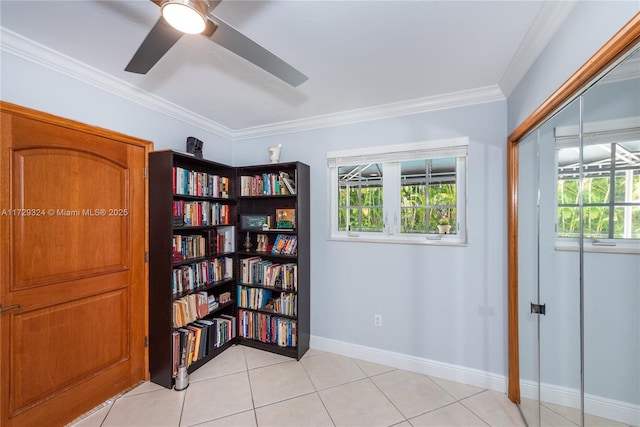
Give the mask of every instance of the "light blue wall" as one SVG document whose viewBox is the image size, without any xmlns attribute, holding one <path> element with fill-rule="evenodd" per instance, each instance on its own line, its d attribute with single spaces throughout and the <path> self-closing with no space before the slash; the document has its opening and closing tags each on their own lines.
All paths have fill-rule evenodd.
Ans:
<svg viewBox="0 0 640 427">
<path fill-rule="evenodd" d="M 170 148 L 185 151 L 186 136 L 193 136 L 205 141 L 203 153 L 206 158 L 215 157 L 224 163 L 231 163 L 233 146 L 231 142 L 211 133 L 89 84 L 0 50 L 0 99 L 19 105 L 147 140 L 152 141 L 156 150 Z"/>
<path fill-rule="evenodd" d="M 505 175 L 506 101 L 396 118 L 237 142 L 235 165 L 267 163 L 267 146 L 283 144 L 281 161 L 299 160 L 311 165 L 311 335 L 377 348 L 502 375 L 506 374 L 506 314 Z M 469 243 L 467 247 L 430 247 L 413 245 L 345 242 L 328 240 L 329 223 L 327 151 L 351 148 L 396 144 L 456 137 L 470 137 L 468 164 L 468 216 Z M 373 327 L 374 312 L 383 315 L 383 328 Z"/>
<path fill-rule="evenodd" d="M 578 1 L 570 15 L 508 99 L 508 132 L 510 133 L 538 107 L 640 10 L 640 2 L 635 0 L 628 1 Z"/>
</svg>

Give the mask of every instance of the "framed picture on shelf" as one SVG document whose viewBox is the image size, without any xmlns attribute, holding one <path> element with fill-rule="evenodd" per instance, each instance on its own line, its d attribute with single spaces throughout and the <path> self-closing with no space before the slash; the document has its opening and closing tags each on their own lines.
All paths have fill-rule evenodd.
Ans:
<svg viewBox="0 0 640 427">
<path fill-rule="evenodd" d="M 295 229 L 296 223 L 296 213 L 295 208 L 281 208 L 276 210 L 276 229 Z"/>
<path fill-rule="evenodd" d="M 240 226 L 242 231 L 261 231 L 265 229 L 269 229 L 271 225 L 271 219 L 269 215 L 265 214 L 248 214 L 240 216 Z"/>
</svg>

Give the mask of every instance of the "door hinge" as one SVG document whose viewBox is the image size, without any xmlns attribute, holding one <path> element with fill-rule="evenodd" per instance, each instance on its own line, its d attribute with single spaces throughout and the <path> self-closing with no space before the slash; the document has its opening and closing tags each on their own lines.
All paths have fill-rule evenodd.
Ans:
<svg viewBox="0 0 640 427">
<path fill-rule="evenodd" d="M 149 340 L 148 336 L 145 336 L 144 339 L 144 347 L 148 347 L 149 345 Z"/>
<path fill-rule="evenodd" d="M 546 313 L 546 304 L 537 304 L 531 303 L 531 313 L 534 314 L 540 314 L 545 315 Z"/>
<path fill-rule="evenodd" d="M 147 263 L 149 262 L 149 258 L 148 253 L 146 250 L 144 253 L 144 262 Z"/>
<path fill-rule="evenodd" d="M 144 174 L 144 179 L 147 179 L 148 178 L 147 171 L 147 167 L 145 167 L 143 168 Z"/>
</svg>

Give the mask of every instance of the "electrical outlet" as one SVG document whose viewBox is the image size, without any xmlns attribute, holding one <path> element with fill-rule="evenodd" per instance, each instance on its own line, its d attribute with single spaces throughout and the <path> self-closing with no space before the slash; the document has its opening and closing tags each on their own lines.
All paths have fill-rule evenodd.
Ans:
<svg viewBox="0 0 640 427">
<path fill-rule="evenodd" d="M 374 326 L 377 327 L 381 327 L 382 325 L 382 316 L 379 314 L 374 314 Z"/>
</svg>

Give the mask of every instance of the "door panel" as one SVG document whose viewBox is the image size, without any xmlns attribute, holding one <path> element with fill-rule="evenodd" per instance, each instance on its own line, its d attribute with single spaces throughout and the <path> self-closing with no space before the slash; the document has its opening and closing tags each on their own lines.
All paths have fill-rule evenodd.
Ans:
<svg viewBox="0 0 640 427">
<path fill-rule="evenodd" d="M 0 161 L 1 184 L 0 301 L 3 307 L 20 304 L 20 308 L 0 313 L 1 390 L 0 425 L 63 425 L 146 377 L 144 338 L 146 334 L 146 266 L 144 260 L 146 245 L 146 185 L 144 173 L 150 143 L 4 103 L 0 103 L 2 127 Z"/>
<path fill-rule="evenodd" d="M 560 146 L 559 129 L 569 126 L 577 128 L 580 122 L 580 102 L 572 101 L 539 128 L 539 185 L 540 189 L 539 220 L 539 304 L 546 304 L 546 315 L 539 315 L 540 400 L 541 412 L 541 425 L 553 425 L 559 421 L 557 414 L 553 411 L 554 405 L 560 404 L 566 407 L 580 408 L 580 376 L 581 372 L 580 329 L 580 254 L 576 251 L 561 250 L 562 237 L 557 233 L 559 216 L 564 216 L 562 205 L 558 204 L 558 188 L 562 185 L 576 185 L 575 178 L 572 183 L 558 179 L 558 150 Z"/>
<path fill-rule="evenodd" d="M 96 274 L 103 274 L 127 269 L 129 223 L 124 213 L 130 209 L 125 191 L 129 182 L 128 171 L 125 167 L 100 156 L 71 148 L 61 149 L 28 148 L 13 151 L 12 163 L 15 167 L 13 172 L 12 185 L 15 190 L 12 206 L 24 206 L 28 209 L 38 209 L 36 217 L 14 216 L 10 218 L 14 234 L 13 245 L 13 291 L 63 280 L 70 280 Z"/>
<path fill-rule="evenodd" d="M 533 426 L 540 426 L 539 383 L 539 317 L 531 314 L 531 303 L 539 302 L 539 256 L 538 247 L 539 231 L 538 227 L 539 177 L 538 152 L 538 131 L 536 130 L 518 144 L 519 163 L 518 180 L 518 333 L 520 350 L 519 357 L 521 403 L 520 407 L 528 425 Z"/>
<path fill-rule="evenodd" d="M 579 122 L 579 103 L 572 102 L 533 132 L 519 144 L 519 157 L 518 232 L 518 273 L 519 317 L 521 410 L 529 426 L 557 425 L 563 421 L 553 410 L 554 404 L 580 407 L 580 401 L 574 397 L 579 396 L 581 356 L 580 347 L 580 283 L 579 278 L 580 264 L 579 255 L 577 251 L 558 250 L 557 222 L 560 212 L 558 206 L 558 173 L 556 131 L 557 127 L 576 126 Z M 545 306 L 545 314 L 532 313 L 531 303 Z"/>
<path fill-rule="evenodd" d="M 128 357 L 127 336 L 119 331 L 128 330 L 127 307 L 128 296 L 125 288 L 93 296 L 28 311 L 22 310 L 12 318 L 12 343 L 10 359 L 15 361 L 11 374 L 10 382 L 14 385 L 10 413 L 15 414 L 55 396 L 58 391 L 110 368 Z M 57 354 L 56 358 L 51 358 L 52 348 Z M 111 313 L 107 317 L 102 313 Z"/>
</svg>

